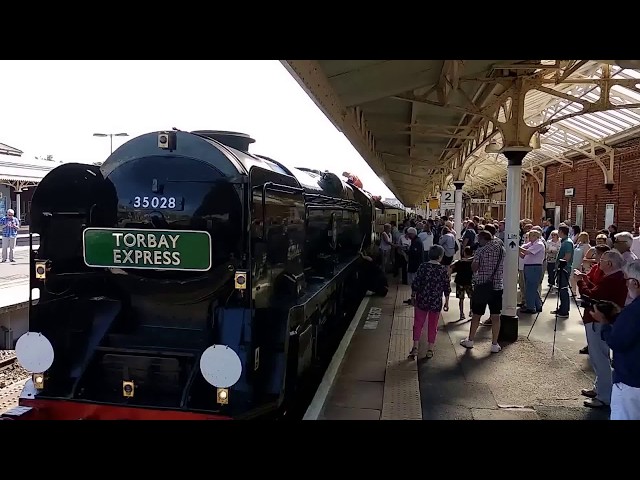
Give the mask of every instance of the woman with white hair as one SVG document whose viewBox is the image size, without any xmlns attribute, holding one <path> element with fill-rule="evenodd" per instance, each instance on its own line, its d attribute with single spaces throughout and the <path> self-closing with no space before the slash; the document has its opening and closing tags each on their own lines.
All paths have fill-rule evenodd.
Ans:
<svg viewBox="0 0 640 480">
<path fill-rule="evenodd" d="M 593 318 L 602 325 L 601 335 L 613 352 L 613 385 L 611 397 L 611 420 L 640 420 L 640 260 L 634 260 L 626 265 L 624 270 L 627 287 L 633 301 L 622 309 L 612 305 L 613 313 L 605 316 L 596 304 L 594 308 Z"/>
<path fill-rule="evenodd" d="M 629 232 L 623 231 L 625 232 L 615 233 L 614 238 L 613 248 L 622 254 L 625 266 L 633 261 L 639 258 L 630 250 L 633 245 L 633 236 Z M 629 294 L 627 297 L 626 304 L 629 304 L 633 300 Z"/>
<path fill-rule="evenodd" d="M 621 253 L 626 264 L 639 258 L 630 250 L 633 245 L 633 237 L 630 233 L 625 231 L 615 234 L 613 248 Z"/>
</svg>

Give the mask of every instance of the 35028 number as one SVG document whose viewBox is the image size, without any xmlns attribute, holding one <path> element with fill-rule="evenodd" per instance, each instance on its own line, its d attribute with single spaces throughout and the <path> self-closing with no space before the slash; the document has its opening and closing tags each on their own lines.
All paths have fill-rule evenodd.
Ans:
<svg viewBox="0 0 640 480">
<path fill-rule="evenodd" d="M 171 209 L 176 208 L 177 202 L 175 197 L 146 197 L 135 196 L 133 202 L 133 206 L 136 208 L 148 208 Z"/>
</svg>

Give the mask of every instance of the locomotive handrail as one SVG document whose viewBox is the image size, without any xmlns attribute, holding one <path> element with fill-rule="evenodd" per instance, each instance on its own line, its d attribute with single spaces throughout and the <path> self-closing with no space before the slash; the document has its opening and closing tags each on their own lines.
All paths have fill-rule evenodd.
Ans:
<svg viewBox="0 0 640 480">
<path fill-rule="evenodd" d="M 359 211 L 359 209 L 353 206 L 331 205 L 321 205 L 315 204 L 317 205 L 307 205 L 306 207 L 307 209 L 330 210 L 347 210 L 357 212 Z"/>
<path fill-rule="evenodd" d="M 267 190 L 269 190 L 281 193 L 285 193 L 293 195 L 304 192 L 303 188 L 280 184 L 272 182 L 265 182 L 264 184 L 252 187 L 252 191 L 261 188 L 262 190 L 262 197 L 261 201 L 262 211 L 262 219 L 263 227 L 262 238 L 265 239 L 266 237 L 266 223 L 265 219 L 266 205 L 266 194 Z"/>
</svg>

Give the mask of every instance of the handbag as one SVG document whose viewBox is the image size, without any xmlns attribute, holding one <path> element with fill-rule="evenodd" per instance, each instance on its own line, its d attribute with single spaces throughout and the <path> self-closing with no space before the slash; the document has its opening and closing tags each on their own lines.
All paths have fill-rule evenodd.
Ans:
<svg viewBox="0 0 640 480">
<path fill-rule="evenodd" d="M 488 301 L 493 290 L 493 282 L 497 269 L 501 262 L 503 256 L 504 250 L 502 247 L 497 261 L 493 271 L 488 281 L 478 284 L 474 285 L 473 290 L 473 296 L 477 298 L 479 297 Z"/>
</svg>

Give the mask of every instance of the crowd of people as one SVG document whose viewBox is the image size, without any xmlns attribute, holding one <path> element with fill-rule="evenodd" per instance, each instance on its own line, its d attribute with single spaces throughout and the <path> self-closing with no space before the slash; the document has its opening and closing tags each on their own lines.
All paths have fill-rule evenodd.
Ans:
<svg viewBox="0 0 640 480">
<path fill-rule="evenodd" d="M 520 221 L 518 291 L 519 315 L 535 315 L 543 310 L 542 288 L 546 272 L 548 289 L 557 290 L 559 306 L 550 313 L 560 319 L 568 319 L 571 308 L 571 297 L 581 303 L 586 345 L 579 352 L 588 356 L 596 376 L 595 385 L 580 392 L 585 398 L 584 405 L 593 408 L 611 408 L 611 419 L 640 419 L 640 261 L 640 237 L 635 237 L 628 232 L 618 232 L 615 224 L 597 233 L 594 240 L 578 226 L 566 221 L 555 227 L 551 218 L 538 225 L 528 219 Z M 412 296 L 404 302 L 414 307 L 413 347 L 409 353 L 410 358 L 416 358 L 423 327 L 427 326 L 427 359 L 434 356 L 438 322 L 442 311 L 448 311 L 453 277 L 460 319 L 465 320 L 464 299 L 470 298 L 470 332 L 460 343 L 464 348 L 473 349 L 477 330 L 482 324 L 492 328 L 491 353 L 501 352 L 498 340 L 502 310 L 505 222 L 478 218 L 464 219 L 460 233 L 453 229 L 453 217 L 407 218 L 400 226 L 393 222 L 384 226 L 380 244 L 381 268 L 411 287 Z M 484 323 L 480 321 L 488 307 L 490 316 Z"/>
</svg>

